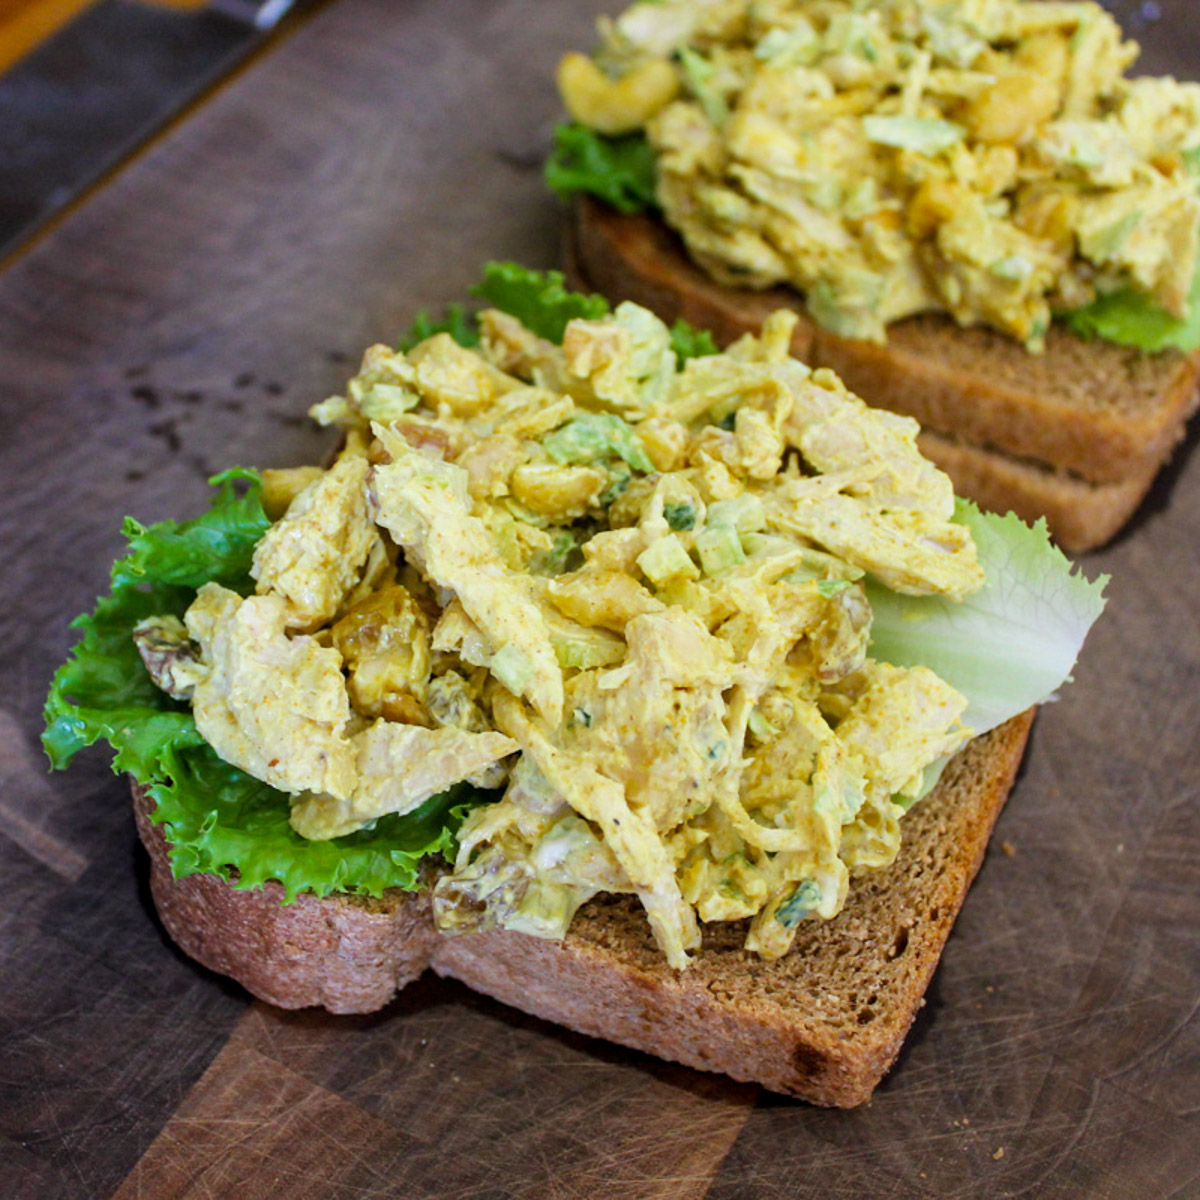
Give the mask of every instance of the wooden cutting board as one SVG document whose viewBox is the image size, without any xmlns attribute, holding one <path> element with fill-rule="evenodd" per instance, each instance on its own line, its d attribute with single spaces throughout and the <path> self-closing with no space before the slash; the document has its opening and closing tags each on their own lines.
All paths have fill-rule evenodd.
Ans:
<svg viewBox="0 0 1200 1200">
<path fill-rule="evenodd" d="M 63 776 L 47 777 L 36 740 L 47 679 L 73 639 L 66 622 L 103 588 L 123 515 L 184 517 L 203 503 L 206 476 L 229 464 L 281 465 L 314 459 L 328 444 L 302 413 L 343 382 L 362 348 L 406 328 L 416 308 L 463 297 L 487 257 L 555 263 L 562 215 L 537 172 L 557 109 L 550 72 L 562 51 L 589 44 L 599 0 L 553 5 L 504 0 L 343 0 L 329 5 L 177 127 L 0 276 L 0 401 L 4 492 L 0 619 L 0 1189 L 2 1197 L 752 1197 L 1160 1198 L 1200 1196 L 1200 609 L 1200 460 L 1188 439 L 1128 535 L 1085 566 L 1113 573 L 1110 608 L 1090 640 L 1072 686 L 1041 714 L 1024 771 L 899 1065 L 866 1108 L 828 1112 L 572 1035 L 430 978 L 370 1018 L 278 1013 L 184 959 L 166 940 L 151 910 L 125 787 L 96 752 Z M 1154 68 L 1200 76 L 1200 44 L 1190 0 L 1174 0 L 1147 34 Z"/>
</svg>

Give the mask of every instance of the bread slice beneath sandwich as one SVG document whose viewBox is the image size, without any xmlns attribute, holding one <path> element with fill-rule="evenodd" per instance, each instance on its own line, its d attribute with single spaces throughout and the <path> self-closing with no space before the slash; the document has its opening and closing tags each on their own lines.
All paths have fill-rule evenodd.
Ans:
<svg viewBox="0 0 1200 1200">
<path fill-rule="evenodd" d="M 684 972 L 667 967 L 637 900 L 626 896 L 600 896 L 580 910 L 563 941 L 550 941 L 507 931 L 445 935 L 433 928 L 428 892 L 388 891 L 379 899 L 342 894 L 319 899 L 307 893 L 285 906 L 279 883 L 241 891 L 214 874 L 173 878 L 164 831 L 150 819 L 154 801 L 134 786 L 138 830 L 151 856 L 151 889 L 164 926 L 184 951 L 215 971 L 232 976 L 261 999 L 288 1009 L 319 1005 L 339 1014 L 375 1011 L 427 968 L 538 1017 L 652 1054 L 821 1104 L 848 1107 L 865 1101 L 893 1062 L 923 998 L 961 905 L 982 860 L 993 826 L 1015 779 L 1033 718 L 1032 709 L 970 743 L 948 766 L 937 787 L 903 818 L 900 855 L 889 869 L 855 875 L 846 907 L 835 919 L 803 921 L 790 953 L 772 962 L 745 951 L 746 921 L 704 926 L 704 943 Z"/>
<path fill-rule="evenodd" d="M 996 511 L 1011 509 L 1028 521 L 1044 514 L 1057 541 L 1070 552 L 1080 552 L 1108 541 L 1136 510 L 1196 407 L 1200 357 L 1172 351 L 1152 354 L 1098 340 L 1086 341 L 1056 326 L 1051 329 L 1044 354 L 1034 356 L 1005 336 L 983 328 L 963 329 L 942 315 L 923 315 L 894 324 L 886 346 L 836 336 L 809 319 L 799 296 L 790 290 L 742 291 L 717 284 L 689 259 L 680 240 L 660 221 L 648 215 L 623 215 L 592 197 L 576 199 L 566 250 L 566 274 L 575 287 L 648 306 L 669 322 L 678 317 L 712 331 L 721 345 L 757 328 L 768 313 L 783 306 L 800 314 L 791 352 L 809 365 L 830 367 L 867 402 L 915 417 L 926 430 L 925 453 L 950 475 L 957 491 Z"/>
</svg>

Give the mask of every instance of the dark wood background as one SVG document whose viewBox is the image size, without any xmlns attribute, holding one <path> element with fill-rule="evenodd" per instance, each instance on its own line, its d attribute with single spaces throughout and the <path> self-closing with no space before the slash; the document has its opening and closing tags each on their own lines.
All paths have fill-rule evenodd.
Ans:
<svg viewBox="0 0 1200 1200">
<path fill-rule="evenodd" d="M 63 776 L 47 777 L 37 741 L 45 684 L 73 639 L 66 622 L 103 587 L 123 516 L 187 516 L 203 501 L 206 475 L 229 464 L 282 465 L 311 459 L 327 445 L 301 414 L 342 382 L 363 347 L 405 328 L 417 307 L 462 297 L 489 256 L 553 265 L 562 215 L 537 174 L 557 107 L 550 70 L 563 50 L 590 44 L 592 20 L 606 0 L 535 4 L 509 0 L 338 0 L 319 9 L 0 274 L 0 389 L 3 520 L 0 597 L 0 1193 L 3 1197 L 697 1197 L 1179 1198 L 1200 1196 L 1200 541 L 1200 455 L 1184 444 L 1128 534 L 1085 566 L 1112 573 L 1111 601 L 1068 690 L 1039 717 L 1026 767 L 898 1067 L 865 1109 L 827 1112 L 566 1033 L 430 978 L 370 1019 L 276 1012 L 174 951 L 153 916 L 125 788 L 95 752 Z M 1148 67 L 1200 77 L 1195 0 L 1158 0 L 1163 17 L 1144 30 Z"/>
</svg>

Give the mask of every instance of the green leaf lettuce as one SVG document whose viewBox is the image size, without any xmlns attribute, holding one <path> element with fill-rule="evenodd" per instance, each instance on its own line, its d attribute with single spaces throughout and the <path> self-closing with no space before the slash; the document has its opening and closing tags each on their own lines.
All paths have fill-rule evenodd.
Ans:
<svg viewBox="0 0 1200 1200">
<path fill-rule="evenodd" d="M 370 829 L 322 843 L 303 839 L 288 825 L 289 797 L 223 762 L 199 735 L 189 708 L 157 689 L 145 671 L 131 636 L 134 625 L 146 616 L 169 613 L 181 617 L 201 585 L 211 579 L 244 594 L 253 589 L 249 573 L 254 546 L 269 525 L 260 503 L 260 480 L 255 473 L 236 469 L 214 478 L 218 491 L 209 512 L 189 522 L 166 521 L 147 528 L 130 519 L 124 524 L 130 551 L 112 568 L 112 591 L 98 600 L 95 611 L 72 622 L 83 633 L 70 658 L 55 675 L 45 708 L 44 746 L 54 768 L 65 768 L 81 749 L 102 739 L 116 750 L 112 767 L 146 785 L 156 804 L 154 819 L 164 825 L 175 876 L 210 872 L 234 879 L 237 887 L 253 887 L 273 878 L 282 883 L 289 899 L 305 889 L 319 895 L 342 889 L 378 896 L 387 887 L 415 888 L 423 856 L 454 851 L 454 834 L 468 806 L 480 797 L 465 786 L 431 799 L 412 814 L 383 817 Z"/>
<path fill-rule="evenodd" d="M 983 587 L 958 604 L 940 597 L 902 596 L 872 581 L 867 586 L 874 617 L 870 652 L 874 657 L 901 666 L 924 665 L 967 696 L 969 703 L 963 722 L 980 735 L 1048 697 L 1069 677 L 1088 630 L 1103 609 L 1107 576 L 1089 582 L 1048 539 L 1044 519 L 1031 528 L 1011 513 L 1004 516 L 981 512 L 973 503 L 959 499 L 955 518 L 970 527 L 986 577 Z"/>
<path fill-rule="evenodd" d="M 575 292 L 568 289 L 563 275 L 557 271 L 542 272 L 531 270 L 511 262 L 490 262 L 485 264 L 483 281 L 472 289 L 473 294 L 485 300 L 492 306 L 516 318 L 536 335 L 557 344 L 561 343 L 568 323 L 575 318 L 595 320 L 606 316 L 610 310 L 608 302 L 600 295 Z"/>
<path fill-rule="evenodd" d="M 545 179 L 548 185 L 562 197 L 583 193 L 594 195 L 625 214 L 656 209 L 654 153 L 642 133 L 608 138 L 578 123 L 560 123 L 555 129 L 553 149 L 545 167 Z"/>
<path fill-rule="evenodd" d="M 461 304 L 453 303 L 447 307 L 443 320 L 436 321 L 424 310 L 419 311 L 411 327 L 398 342 L 399 349 L 406 353 L 420 342 L 439 333 L 446 332 L 459 344 L 465 347 L 475 347 L 481 339 L 473 317 L 467 314 Z"/>
<path fill-rule="evenodd" d="M 470 290 L 491 306 L 516 318 L 536 335 L 560 345 L 568 323 L 575 318 L 595 320 L 607 316 L 611 310 L 609 302 L 599 294 L 584 294 L 569 290 L 562 272 L 533 270 L 512 262 L 492 262 L 485 264 L 483 281 Z M 481 341 L 475 314 L 466 314 L 459 304 L 450 304 L 442 321 L 436 321 L 423 310 L 397 345 L 405 352 L 424 339 L 440 332 L 449 333 L 461 346 L 474 347 Z M 717 353 L 717 346 L 710 333 L 679 319 L 671 328 L 671 344 L 681 367 L 688 359 Z"/>
<path fill-rule="evenodd" d="M 1173 317 L 1157 306 L 1144 294 L 1130 288 L 1100 297 L 1088 306 L 1062 315 L 1061 321 L 1078 336 L 1094 337 L 1152 352 L 1174 349 L 1189 353 L 1200 348 L 1200 263 L 1190 288 L 1188 316 L 1182 319 Z"/>
</svg>

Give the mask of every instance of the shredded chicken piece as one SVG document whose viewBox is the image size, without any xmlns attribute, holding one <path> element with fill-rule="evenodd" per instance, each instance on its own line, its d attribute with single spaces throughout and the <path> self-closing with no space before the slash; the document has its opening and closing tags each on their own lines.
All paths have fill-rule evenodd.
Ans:
<svg viewBox="0 0 1200 1200">
<path fill-rule="evenodd" d="M 356 583 L 380 535 L 368 513 L 365 487 L 368 470 L 368 460 L 356 455 L 343 455 L 331 469 L 301 491 L 282 518 L 271 527 L 255 549 L 252 571 L 260 595 L 276 594 L 286 601 L 288 627 L 311 630 L 332 618 Z"/>
<path fill-rule="evenodd" d="M 353 737 L 357 779 L 352 795 L 340 798 L 325 794 L 306 794 L 292 807 L 291 824 L 301 836 L 312 839 L 327 839 L 350 833 L 386 813 L 407 814 L 433 796 L 478 773 L 520 748 L 516 742 L 496 732 L 474 733 L 451 727 L 432 729 L 380 720 Z"/>
<path fill-rule="evenodd" d="M 339 654 L 307 636 L 286 636 L 287 611 L 284 600 L 273 595 L 244 598 L 216 584 L 205 584 L 185 616 L 188 633 L 199 646 L 201 661 L 209 672 L 194 685 L 192 702 L 197 728 L 221 758 L 285 792 L 321 791 L 341 800 L 349 796 L 355 784 L 355 753 L 345 731 L 351 715 Z"/>
</svg>

